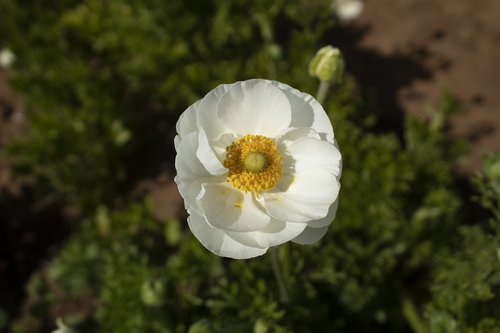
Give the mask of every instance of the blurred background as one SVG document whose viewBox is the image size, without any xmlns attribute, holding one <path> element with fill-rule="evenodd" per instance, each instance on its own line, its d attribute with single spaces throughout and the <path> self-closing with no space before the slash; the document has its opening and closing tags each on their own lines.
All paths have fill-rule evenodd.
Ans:
<svg viewBox="0 0 500 333">
<path fill-rule="evenodd" d="M 500 156 L 494 153 L 500 151 L 500 71 L 496 62 L 500 57 L 500 2 L 493 0 L 372 0 L 212 1 L 109 0 L 0 0 L 0 332 L 52 332 L 58 319 L 61 332 L 135 332 L 500 332 Z M 343 51 L 347 72 L 342 84 L 332 87 L 324 106 L 330 117 L 345 161 L 339 213 L 327 236 L 318 244 L 308 247 L 288 244 L 281 247 L 279 254 L 291 302 L 280 300 L 268 256 L 241 262 L 214 257 L 199 244 L 186 227 L 186 212 L 173 180 L 175 123 L 182 111 L 219 84 L 258 77 L 277 80 L 314 95 L 319 81 L 308 75 L 308 64 L 318 49 L 329 43 Z"/>
</svg>

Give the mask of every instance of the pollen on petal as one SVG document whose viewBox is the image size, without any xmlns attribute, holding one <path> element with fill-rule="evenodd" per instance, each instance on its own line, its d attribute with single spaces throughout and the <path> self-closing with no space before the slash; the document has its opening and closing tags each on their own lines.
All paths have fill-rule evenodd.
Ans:
<svg viewBox="0 0 500 333">
<path fill-rule="evenodd" d="M 239 208 L 243 208 L 243 200 L 238 200 L 234 203 L 234 207 Z"/>
<path fill-rule="evenodd" d="M 245 135 L 234 142 L 226 148 L 226 158 L 223 165 L 230 170 L 226 179 L 235 187 L 246 192 L 256 192 L 273 189 L 283 175 L 284 171 L 283 158 L 273 140 L 261 135 Z"/>
</svg>

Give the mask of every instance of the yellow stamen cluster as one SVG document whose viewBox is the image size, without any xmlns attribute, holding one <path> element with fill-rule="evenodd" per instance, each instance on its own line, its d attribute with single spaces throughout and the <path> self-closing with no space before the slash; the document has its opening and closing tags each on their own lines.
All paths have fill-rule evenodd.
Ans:
<svg viewBox="0 0 500 333">
<path fill-rule="evenodd" d="M 235 141 L 226 148 L 226 158 L 224 162 L 224 166 L 229 169 L 227 180 L 235 187 L 246 192 L 257 192 L 271 189 L 276 185 L 283 175 L 284 170 L 283 159 L 274 141 L 262 135 L 246 135 Z"/>
</svg>

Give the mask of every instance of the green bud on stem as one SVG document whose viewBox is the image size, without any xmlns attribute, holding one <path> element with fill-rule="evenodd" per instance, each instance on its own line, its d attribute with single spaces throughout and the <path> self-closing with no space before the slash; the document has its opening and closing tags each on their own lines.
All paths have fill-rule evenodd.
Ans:
<svg viewBox="0 0 500 333">
<path fill-rule="evenodd" d="M 330 81 L 334 83 L 340 83 L 342 79 L 344 71 L 345 64 L 344 63 L 343 57 L 339 49 L 329 45 L 322 48 L 317 52 L 315 56 L 311 61 L 309 67 L 309 73 L 311 76 L 318 77 L 320 81 Z"/>
</svg>

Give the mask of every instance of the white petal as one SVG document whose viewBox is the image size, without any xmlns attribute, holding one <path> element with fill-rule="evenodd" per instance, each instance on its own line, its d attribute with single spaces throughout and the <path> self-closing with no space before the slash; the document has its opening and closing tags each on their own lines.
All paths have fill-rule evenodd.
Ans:
<svg viewBox="0 0 500 333">
<path fill-rule="evenodd" d="M 194 176 L 208 176 L 210 175 L 196 156 L 196 152 L 198 147 L 198 133 L 194 132 L 186 136 L 184 139 L 180 140 L 178 147 L 178 151 L 175 162 L 177 172 L 181 175 Z"/>
<path fill-rule="evenodd" d="M 239 135 L 254 134 L 258 134 L 273 138 L 277 137 L 289 127 L 291 119 L 291 107 L 287 97 L 281 90 L 263 80 L 251 80 L 237 83 L 220 99 L 217 108 L 217 115 L 219 120 L 227 126 L 227 131 Z"/>
<path fill-rule="evenodd" d="M 201 99 L 186 109 L 181 115 L 178 120 L 176 126 L 177 133 L 179 134 L 180 138 L 182 138 L 191 133 L 197 130 L 197 115 L 201 101 Z"/>
<path fill-rule="evenodd" d="M 179 192 L 184 199 L 186 208 L 200 212 L 196 199 L 201 190 L 201 184 L 204 183 L 221 181 L 217 178 L 210 175 L 197 158 L 195 154 L 198 144 L 198 136 L 196 132 L 192 132 L 186 136 L 179 143 L 177 149 L 177 155 L 175 161 L 175 165 L 177 172 L 175 179 L 174 179 L 178 186 Z"/>
<path fill-rule="evenodd" d="M 297 174 L 287 189 L 279 192 L 272 191 L 262 194 L 265 202 L 266 209 L 269 215 L 279 220 L 293 222 L 307 222 L 320 219 L 326 216 L 329 208 L 338 196 L 340 185 L 335 176 L 330 171 L 323 169 L 308 169 L 307 171 Z M 277 186 L 278 190 L 283 188 Z"/>
<path fill-rule="evenodd" d="M 335 218 L 338 207 L 338 203 L 339 199 L 337 197 L 337 199 L 330 207 L 327 216 L 321 219 L 308 222 L 306 226 L 313 228 L 321 228 L 327 226 L 329 226 Z"/>
<path fill-rule="evenodd" d="M 204 128 L 208 138 L 212 141 L 218 140 L 223 135 L 229 133 L 227 127 L 217 116 L 217 105 L 221 99 L 236 83 L 232 84 L 223 84 L 218 86 L 207 94 L 201 101 L 199 108 L 199 114 L 197 120 L 197 124 L 198 128 Z"/>
<path fill-rule="evenodd" d="M 270 191 L 261 194 L 268 214 L 279 220 L 293 222 L 307 222 L 324 218 L 327 214 L 329 208 L 337 198 L 340 186 L 338 179 L 340 175 L 340 154 L 338 150 L 333 144 L 310 137 L 303 137 L 294 141 L 284 140 L 285 135 L 280 143 L 280 150 L 284 154 L 285 174 L 275 188 Z"/>
<path fill-rule="evenodd" d="M 307 94 L 280 82 L 274 81 L 269 81 L 274 85 L 278 87 L 287 96 L 291 106 L 291 114 L 292 112 L 290 127 L 308 127 L 313 129 L 321 135 L 322 139 L 326 139 L 329 142 L 333 143 L 334 135 L 332 126 L 329 118 L 322 106 L 311 95 Z"/>
<path fill-rule="evenodd" d="M 203 128 L 200 128 L 198 135 L 199 142 L 198 144 L 198 148 L 196 151 L 196 155 L 200 161 L 209 173 L 213 175 L 222 175 L 227 173 L 228 169 L 223 166 L 222 162 L 219 158 L 214 149 L 209 141 Z"/>
<path fill-rule="evenodd" d="M 322 140 L 318 132 L 311 128 L 305 127 L 301 127 L 297 128 L 290 128 L 277 139 L 278 144 L 283 144 L 286 146 L 283 148 L 287 149 L 288 146 L 294 142 L 305 137 L 315 138 L 313 139 Z"/>
<path fill-rule="evenodd" d="M 234 231 L 245 232 L 258 230 L 267 226 L 271 219 L 260 205 L 253 197 L 251 192 L 246 193 L 234 188 L 227 182 L 223 182 L 218 184 L 210 184 L 202 185 L 203 189 L 198 198 L 198 202 L 203 211 L 205 217 L 209 224 L 217 228 Z"/>
<path fill-rule="evenodd" d="M 252 247 L 241 243 L 228 236 L 223 230 L 211 227 L 205 220 L 203 217 L 193 212 L 188 218 L 188 225 L 194 235 L 208 250 L 217 255 L 237 259 L 246 259 L 256 257 L 264 254 L 267 250 L 267 248 Z"/>
<path fill-rule="evenodd" d="M 174 147 L 176 152 L 178 151 L 178 147 L 179 147 L 181 140 L 180 136 L 178 135 L 177 134 L 174 138 Z"/>
<path fill-rule="evenodd" d="M 302 245 L 309 245 L 314 243 L 318 241 L 325 235 L 328 230 L 329 226 L 325 226 L 327 227 L 317 228 L 313 228 L 307 227 L 300 235 L 293 239 L 291 241 Z"/>
<path fill-rule="evenodd" d="M 301 234 L 306 227 L 306 224 L 300 223 L 289 223 L 273 219 L 265 228 L 256 231 L 244 233 L 238 232 L 227 232 L 228 235 L 236 240 L 249 246 L 268 247 L 279 245 L 289 241 Z"/>
<path fill-rule="evenodd" d="M 226 148 L 230 145 L 237 139 L 235 135 L 229 133 L 223 135 L 218 139 L 214 141 L 212 141 L 211 145 L 213 150 L 219 161 L 224 161 L 226 157 L 226 152 L 227 154 Z"/>
<path fill-rule="evenodd" d="M 286 151 L 284 164 L 293 164 L 293 167 L 297 172 L 313 168 L 324 168 L 333 172 L 336 176 L 340 176 L 341 170 L 341 155 L 337 146 L 328 142 L 309 137 L 303 137 L 293 141 L 282 140 L 279 144 L 280 151 Z"/>
</svg>

